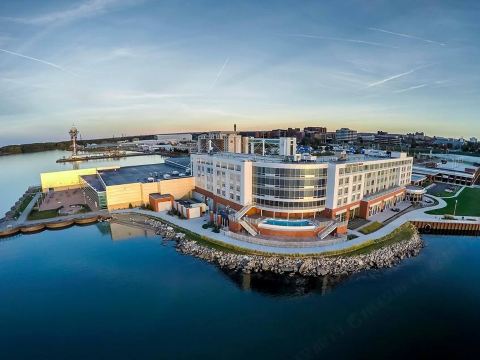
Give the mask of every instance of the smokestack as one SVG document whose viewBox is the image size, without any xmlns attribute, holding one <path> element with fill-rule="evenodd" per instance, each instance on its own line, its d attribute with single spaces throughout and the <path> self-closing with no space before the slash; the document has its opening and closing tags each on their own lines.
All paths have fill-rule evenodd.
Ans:
<svg viewBox="0 0 480 360">
<path fill-rule="evenodd" d="M 236 134 L 237 130 L 237 126 L 238 125 L 234 124 L 234 131 Z"/>
</svg>

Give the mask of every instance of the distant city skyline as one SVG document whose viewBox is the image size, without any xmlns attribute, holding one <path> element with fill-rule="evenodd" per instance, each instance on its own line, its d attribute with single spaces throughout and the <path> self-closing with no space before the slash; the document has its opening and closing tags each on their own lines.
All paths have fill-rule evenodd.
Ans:
<svg viewBox="0 0 480 360">
<path fill-rule="evenodd" d="M 265 130 L 291 127 L 324 126 L 333 131 L 346 126 L 364 133 L 382 130 L 394 133 L 422 131 L 429 135 L 452 137 L 480 137 L 479 115 L 480 110 L 480 30 L 480 4 L 475 1 L 390 1 L 370 2 L 348 1 L 301 2 L 293 1 L 244 1 L 240 2 L 202 1 L 193 2 L 136 0 L 23 1 L 5 0 L 0 5 L 0 145 L 34 142 L 67 140 L 67 131 L 74 122 L 84 138 L 193 131 L 230 130 L 235 122 L 240 130 Z"/>
</svg>

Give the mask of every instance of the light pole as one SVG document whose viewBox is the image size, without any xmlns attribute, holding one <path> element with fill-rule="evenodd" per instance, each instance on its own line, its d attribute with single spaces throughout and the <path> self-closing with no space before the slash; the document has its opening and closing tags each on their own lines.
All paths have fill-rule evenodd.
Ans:
<svg viewBox="0 0 480 360">
<path fill-rule="evenodd" d="M 456 216 L 457 205 L 458 203 L 458 199 L 456 199 L 455 202 L 454 212 L 454 216 Z"/>
</svg>

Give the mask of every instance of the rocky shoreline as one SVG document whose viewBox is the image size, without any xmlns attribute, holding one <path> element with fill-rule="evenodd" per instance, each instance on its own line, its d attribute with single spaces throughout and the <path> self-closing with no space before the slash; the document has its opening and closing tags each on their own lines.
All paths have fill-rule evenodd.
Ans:
<svg viewBox="0 0 480 360">
<path fill-rule="evenodd" d="M 277 274 L 309 276 L 344 275 L 348 275 L 371 269 L 389 268 L 395 266 L 404 259 L 418 255 L 424 244 L 416 228 L 411 238 L 374 250 L 367 254 L 347 256 L 314 256 L 296 257 L 276 255 L 267 256 L 230 253 L 204 246 L 193 240 L 189 240 L 185 234 L 177 231 L 172 227 L 159 221 L 148 219 L 146 223 L 154 228 L 156 233 L 166 240 L 175 240 L 177 250 L 183 254 L 194 256 L 227 269 L 245 273 L 264 272 L 271 272 Z"/>
</svg>

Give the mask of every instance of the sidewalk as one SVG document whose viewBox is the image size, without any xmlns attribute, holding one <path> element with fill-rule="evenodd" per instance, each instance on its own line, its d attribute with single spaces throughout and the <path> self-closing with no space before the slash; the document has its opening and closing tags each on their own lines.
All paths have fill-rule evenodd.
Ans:
<svg viewBox="0 0 480 360">
<path fill-rule="evenodd" d="M 411 211 L 396 219 L 375 232 L 370 234 L 364 235 L 356 231 L 350 231 L 350 233 L 357 235 L 355 239 L 339 243 L 322 246 L 317 246 L 297 248 L 274 246 L 269 246 L 245 242 L 227 236 L 221 232 L 217 233 L 212 232 L 211 229 L 203 229 L 201 226 L 209 220 L 206 216 L 197 219 L 183 220 L 175 216 L 168 215 L 167 212 L 154 212 L 146 210 L 137 209 L 117 210 L 111 213 L 125 214 L 132 213 L 145 215 L 154 218 L 167 221 L 179 227 L 223 243 L 248 250 L 286 255 L 302 254 L 300 255 L 321 254 L 327 252 L 346 249 L 352 246 L 359 245 L 368 241 L 381 238 L 389 234 L 402 225 L 409 221 L 445 221 L 442 216 L 425 214 L 425 212 L 445 207 L 446 203 L 442 198 L 438 198 L 428 194 L 427 196 L 438 201 L 438 205 Z M 467 217 L 476 221 L 480 221 L 480 217 Z M 461 220 L 447 220 L 450 222 L 465 222 Z"/>
</svg>

